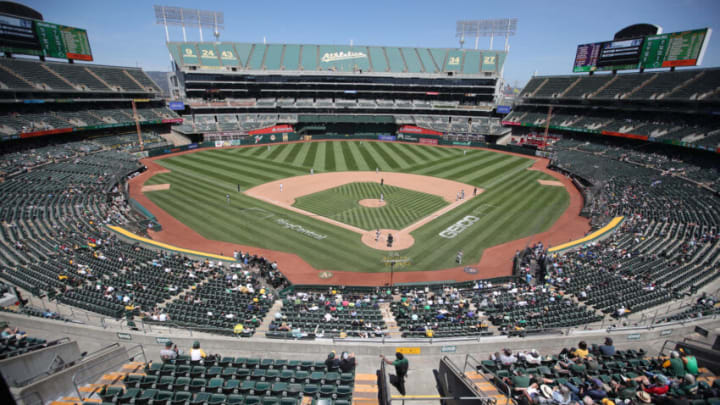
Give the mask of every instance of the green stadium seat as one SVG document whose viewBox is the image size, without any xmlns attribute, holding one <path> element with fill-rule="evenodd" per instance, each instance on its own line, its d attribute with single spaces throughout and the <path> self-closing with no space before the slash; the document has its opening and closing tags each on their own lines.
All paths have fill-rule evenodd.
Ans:
<svg viewBox="0 0 720 405">
<path fill-rule="evenodd" d="M 297 405 L 298 401 L 296 398 L 287 397 L 283 397 L 282 399 L 281 397 L 280 405 Z"/>
<path fill-rule="evenodd" d="M 280 398 L 276 396 L 266 396 L 262 398 L 262 405 L 279 405 L 280 401 Z"/>
<path fill-rule="evenodd" d="M 156 385 L 156 388 L 164 390 L 169 390 L 172 388 L 174 380 L 176 379 L 172 376 L 162 376 L 159 380 Z"/>
<path fill-rule="evenodd" d="M 241 384 L 239 388 L 238 387 L 239 392 L 244 393 L 248 393 L 252 390 L 254 389 L 255 385 L 256 382 L 252 380 L 243 380 Z"/>
<path fill-rule="evenodd" d="M 208 381 L 204 378 L 193 378 L 190 383 L 189 387 L 191 392 L 197 392 L 203 389 L 204 388 Z"/>
<path fill-rule="evenodd" d="M 321 397 L 331 397 L 336 391 L 336 385 L 324 384 L 320 386 L 319 394 L 320 392 Z"/>
<path fill-rule="evenodd" d="M 306 395 L 314 395 L 318 393 L 319 391 L 319 386 L 316 384 L 306 384 L 303 388 L 303 393 Z"/>
<path fill-rule="evenodd" d="M 269 381 L 273 381 L 277 379 L 278 378 L 280 374 L 280 370 L 276 369 L 268 369 L 265 374 L 265 379 Z"/>
<path fill-rule="evenodd" d="M 130 403 L 141 391 L 141 389 L 137 388 L 128 388 L 123 395 L 117 397 L 117 403 L 120 404 Z"/>
<path fill-rule="evenodd" d="M 171 402 L 174 405 L 179 405 L 184 404 L 189 401 L 192 397 L 192 393 L 187 391 L 176 391 L 173 398 Z"/>
<path fill-rule="evenodd" d="M 227 396 L 226 403 L 229 404 L 234 405 L 238 405 L 243 403 L 245 397 L 243 395 L 235 394 L 231 394 Z"/>
<path fill-rule="evenodd" d="M 176 378 L 172 386 L 173 390 L 184 389 L 185 389 L 189 386 L 191 381 L 190 377 L 181 376 Z"/>
<path fill-rule="evenodd" d="M 138 383 L 138 387 L 143 389 L 152 388 L 156 384 L 158 380 L 158 376 L 146 376 Z"/>
<path fill-rule="evenodd" d="M 353 387 L 346 385 L 340 385 L 338 386 L 337 387 L 336 394 L 337 398 L 348 398 L 352 395 L 353 391 Z"/>
<path fill-rule="evenodd" d="M 174 394 L 172 391 L 168 391 L 162 390 L 157 392 L 157 394 L 153 399 L 153 404 L 158 403 L 166 402 L 171 400 Z"/>
<path fill-rule="evenodd" d="M 288 389 L 288 383 L 286 382 L 274 382 L 276 383 L 272 383 L 272 385 L 270 389 L 272 394 L 280 394 L 284 392 Z"/>
<path fill-rule="evenodd" d="M 229 394 L 233 393 L 235 389 L 238 389 L 240 384 L 240 380 L 234 379 L 226 379 L 222 388 L 222 390 L 225 394 Z"/>
<path fill-rule="evenodd" d="M 225 403 L 227 398 L 225 394 L 212 394 L 210 398 L 207 402 L 210 405 L 217 405 Z"/>
<path fill-rule="evenodd" d="M 259 396 L 254 395 L 250 395 L 246 397 L 245 396 L 244 404 L 247 405 L 256 405 L 260 403 L 261 399 Z"/>
<path fill-rule="evenodd" d="M 237 369 L 238 368 L 232 367 L 224 367 L 221 373 L 221 377 L 225 378 L 226 379 L 232 378 L 236 375 Z"/>
<path fill-rule="evenodd" d="M 127 374 L 123 380 L 124 385 L 127 387 L 133 387 L 137 386 L 138 383 L 142 381 L 144 377 L 149 377 L 138 374 Z M 153 377 L 155 376 L 150 376 Z"/>
<path fill-rule="evenodd" d="M 279 380 L 281 381 L 290 382 L 294 375 L 294 371 L 289 369 L 287 370 L 282 370 L 278 376 Z"/>
<path fill-rule="evenodd" d="M 211 378 L 207 383 L 205 391 L 208 392 L 218 392 L 219 389 L 222 388 L 223 384 L 225 380 L 221 378 Z"/>
<path fill-rule="evenodd" d="M 205 377 L 216 377 L 220 376 L 223 370 L 223 367 L 217 366 L 213 366 L 209 368 L 208 368 L 205 373 Z"/>
<path fill-rule="evenodd" d="M 206 392 L 199 392 L 197 393 L 196 393 L 194 398 L 189 402 L 193 405 L 198 405 L 203 404 L 209 400 L 211 396 L 211 394 Z"/>
<path fill-rule="evenodd" d="M 257 381 L 255 385 L 254 392 L 256 395 L 259 394 L 263 394 L 263 395 L 268 391 L 269 391 L 271 387 L 271 383 L 264 381 Z"/>
<path fill-rule="evenodd" d="M 240 379 L 245 379 L 250 376 L 251 372 L 250 369 L 242 367 L 243 368 L 237 368 L 236 373 L 235 371 L 235 376 Z"/>
<path fill-rule="evenodd" d="M 98 396 L 105 402 L 114 402 L 113 399 L 124 392 L 124 389 L 121 387 L 114 387 L 106 385 L 98 392 Z"/>
<path fill-rule="evenodd" d="M 146 404 L 151 400 L 155 398 L 160 391 L 161 390 L 153 389 L 147 389 L 149 390 L 144 390 L 141 395 L 135 398 L 135 404 Z"/>
</svg>

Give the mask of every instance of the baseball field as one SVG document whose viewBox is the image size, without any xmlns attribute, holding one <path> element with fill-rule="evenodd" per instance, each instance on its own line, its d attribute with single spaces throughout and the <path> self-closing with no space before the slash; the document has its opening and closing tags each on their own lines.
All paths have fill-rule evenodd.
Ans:
<svg viewBox="0 0 720 405">
<path fill-rule="evenodd" d="M 367 141 L 326 141 L 208 150 L 163 158 L 154 161 L 169 171 L 149 178 L 144 185 L 154 185 L 144 194 L 156 205 L 207 239 L 294 253 L 317 269 L 363 272 L 387 272 L 389 258 L 396 260 L 395 271 L 425 271 L 456 267 L 456 252 L 463 250 L 463 265 L 478 263 L 486 248 L 546 231 L 560 217 L 569 205 L 570 195 L 554 177 L 530 167 L 536 162 L 530 158 L 485 150 Z M 393 233 L 394 246 L 387 247 L 387 235 Z"/>
</svg>

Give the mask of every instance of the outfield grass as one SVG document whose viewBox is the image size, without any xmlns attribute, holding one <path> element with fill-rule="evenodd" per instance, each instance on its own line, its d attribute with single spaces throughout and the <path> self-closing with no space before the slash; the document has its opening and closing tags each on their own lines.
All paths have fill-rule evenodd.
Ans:
<svg viewBox="0 0 720 405">
<path fill-rule="evenodd" d="M 438 196 L 387 185 L 382 186 L 376 182 L 358 182 L 347 184 L 323 191 L 298 198 L 293 206 L 323 216 L 366 230 L 381 229 L 402 229 L 448 204 L 444 199 Z M 379 199 L 382 192 L 386 206 L 375 208 L 360 206 L 357 201 L 364 199 Z"/>
<path fill-rule="evenodd" d="M 159 206 L 207 238 L 296 253 L 317 269 L 339 269 L 351 271 L 389 271 L 380 264 L 386 253 L 362 245 L 358 234 L 312 218 L 260 201 L 237 192 L 238 185 L 245 189 L 270 181 L 309 173 L 311 167 L 317 172 L 356 170 L 376 170 L 404 172 L 450 179 L 485 189 L 484 193 L 412 232 L 416 244 L 399 254 L 410 257 L 412 265 L 395 271 L 435 270 L 454 266 L 455 253 L 463 248 L 466 263 L 478 262 L 485 248 L 541 232 L 549 228 L 569 205 L 569 195 L 563 187 L 541 186 L 537 180 L 552 180 L 552 176 L 536 171 L 525 170 L 534 163 L 531 159 L 482 150 L 469 150 L 465 156 L 462 149 L 380 142 L 332 141 L 202 151 L 163 159 L 156 161 L 172 172 L 154 176 L 146 184 L 171 183 L 170 190 L 150 192 L 146 195 Z M 467 215 L 480 218 L 472 226 L 450 240 L 437 235 Z M 276 224 L 279 218 L 328 237 L 318 240 Z M 229 205 L 224 198 L 228 192 L 232 197 Z"/>
</svg>

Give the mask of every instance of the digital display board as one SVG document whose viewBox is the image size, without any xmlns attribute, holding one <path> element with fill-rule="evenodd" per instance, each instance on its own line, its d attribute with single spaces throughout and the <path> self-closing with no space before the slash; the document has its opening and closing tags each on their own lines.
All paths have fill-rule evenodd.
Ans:
<svg viewBox="0 0 720 405">
<path fill-rule="evenodd" d="M 83 60 L 88 61 L 93 60 L 86 30 L 57 24 L 5 15 L 0 15 L 0 51 L 14 53 L 49 57 L 54 58 Z"/>
<path fill-rule="evenodd" d="M 600 42 L 601 43 L 594 43 L 579 45 L 577 49 L 573 70 L 573 72 L 585 72 L 594 71 L 597 65 L 597 61 L 602 47 L 604 43 Z"/>
<path fill-rule="evenodd" d="M 642 50 L 643 38 L 632 39 L 617 41 L 604 42 L 597 61 L 597 66 L 598 70 L 610 70 L 633 69 L 637 68 L 640 58 L 641 48 Z"/>
<path fill-rule="evenodd" d="M 647 37 L 593 43 L 578 45 L 573 66 L 573 72 L 586 72 L 616 70 L 646 69 L 683 66 L 695 66 L 700 64 L 711 33 L 711 29 L 705 28 L 695 30 L 646 36 Z"/>
<path fill-rule="evenodd" d="M 658 35 L 648 36 L 643 49 L 640 64 L 641 68 L 657 68 L 681 66 L 694 66 L 700 63 L 711 32 L 710 28 L 673 33 Z"/>
</svg>

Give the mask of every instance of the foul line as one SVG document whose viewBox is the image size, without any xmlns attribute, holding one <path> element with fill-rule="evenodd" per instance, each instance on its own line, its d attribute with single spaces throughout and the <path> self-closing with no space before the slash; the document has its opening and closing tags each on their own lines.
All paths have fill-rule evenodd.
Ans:
<svg viewBox="0 0 720 405">
<path fill-rule="evenodd" d="M 605 227 L 601 228 L 594 232 L 580 239 L 556 246 L 549 249 L 548 248 L 548 252 L 552 253 L 568 249 L 591 241 L 613 230 L 624 220 L 624 216 L 620 216 L 612 219 Z"/>
<path fill-rule="evenodd" d="M 203 252 L 182 248 L 145 238 L 137 235 L 123 228 L 117 226 L 107 225 L 107 228 L 126 237 L 139 242 L 169 250 L 180 252 L 196 256 L 200 256 L 210 258 L 226 261 L 235 262 L 234 258 Z"/>
</svg>

